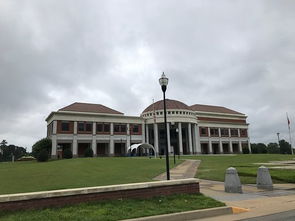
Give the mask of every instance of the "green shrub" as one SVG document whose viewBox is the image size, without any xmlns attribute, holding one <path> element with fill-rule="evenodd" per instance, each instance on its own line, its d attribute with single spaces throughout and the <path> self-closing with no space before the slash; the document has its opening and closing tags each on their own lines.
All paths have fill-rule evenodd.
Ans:
<svg viewBox="0 0 295 221">
<path fill-rule="evenodd" d="M 48 161 L 49 157 L 48 151 L 45 149 L 44 149 L 40 151 L 37 156 L 37 161 L 40 162 L 44 162 Z"/>
<path fill-rule="evenodd" d="M 84 157 L 93 157 L 93 152 L 92 148 L 88 147 L 85 151 L 84 153 Z"/>
<path fill-rule="evenodd" d="M 248 148 L 249 147 L 243 147 L 242 150 L 243 154 L 249 154 L 250 152 Z"/>
<path fill-rule="evenodd" d="M 63 158 L 68 159 L 69 159 L 73 158 L 73 154 L 70 148 L 66 148 L 63 152 Z"/>
<path fill-rule="evenodd" d="M 51 153 L 52 142 L 51 139 L 47 138 L 44 138 L 40 140 L 35 143 L 32 147 L 32 155 L 36 158 L 38 158 L 38 156 L 41 152 L 42 150 L 46 150 L 48 154 Z"/>
</svg>

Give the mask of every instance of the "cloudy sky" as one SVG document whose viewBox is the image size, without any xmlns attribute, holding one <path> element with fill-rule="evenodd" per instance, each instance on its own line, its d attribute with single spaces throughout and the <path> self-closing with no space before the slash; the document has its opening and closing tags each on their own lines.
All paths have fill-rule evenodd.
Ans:
<svg viewBox="0 0 295 221">
<path fill-rule="evenodd" d="M 77 101 L 82 102 L 100 103 L 123 112 L 127 115 L 139 115 L 153 100 L 160 100 L 162 95 L 158 80 L 163 70 L 170 79 L 166 97 L 179 100 L 189 105 L 198 103 L 224 106 L 247 114 L 250 125 L 251 142 L 273 142 L 277 140 L 276 133 L 280 132 L 282 138 L 288 139 L 287 111 L 295 133 L 295 104 L 294 100 L 295 64 L 295 1 L 257 0 L 239 1 L 203 0 L 105 0 L 42 0 L 0 0 L 0 140 L 5 139 L 10 143 L 30 148 L 35 141 L 46 136 L 46 118 L 50 112 Z"/>
</svg>

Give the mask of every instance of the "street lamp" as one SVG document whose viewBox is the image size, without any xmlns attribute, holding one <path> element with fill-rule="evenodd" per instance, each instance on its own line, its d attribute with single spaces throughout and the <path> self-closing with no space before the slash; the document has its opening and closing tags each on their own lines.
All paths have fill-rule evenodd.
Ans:
<svg viewBox="0 0 295 221">
<path fill-rule="evenodd" d="M 279 137 L 280 133 L 278 132 L 277 131 L 278 142 L 278 146 L 280 149 L 280 142 L 279 144 L 280 138 Z"/>
<path fill-rule="evenodd" d="M 165 94 L 167 87 L 168 83 L 168 79 L 163 72 L 163 73 L 160 79 L 159 80 L 160 85 L 163 92 L 164 110 L 164 115 L 165 133 L 165 146 L 166 162 L 166 166 L 167 180 L 170 180 L 169 156 L 168 149 L 168 143 L 167 128 L 167 124 L 166 109 L 166 105 Z"/>
</svg>

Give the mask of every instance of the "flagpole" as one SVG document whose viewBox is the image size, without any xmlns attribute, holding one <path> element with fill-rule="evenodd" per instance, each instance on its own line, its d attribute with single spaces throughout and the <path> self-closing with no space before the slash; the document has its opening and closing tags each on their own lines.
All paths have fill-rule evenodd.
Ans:
<svg viewBox="0 0 295 221">
<path fill-rule="evenodd" d="M 292 141 L 291 136 L 290 121 L 288 115 L 288 113 L 286 113 L 288 125 L 289 134 L 289 138 L 291 150 L 291 154 L 293 155 Z"/>
</svg>

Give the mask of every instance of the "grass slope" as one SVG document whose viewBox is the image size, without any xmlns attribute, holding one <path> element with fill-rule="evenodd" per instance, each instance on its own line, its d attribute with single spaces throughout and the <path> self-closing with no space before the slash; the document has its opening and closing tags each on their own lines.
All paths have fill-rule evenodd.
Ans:
<svg viewBox="0 0 295 221">
<path fill-rule="evenodd" d="M 200 194 L 180 194 L 182 195 L 177 195 L 162 197 L 156 197 L 149 199 L 136 199 L 116 200 L 91 203 L 85 203 L 77 205 L 64 207 L 65 208 L 53 208 L 49 209 L 28 211 L 8 212 L 0 212 L 0 220 L 7 221 L 19 220 L 26 221 L 32 221 L 49 220 L 53 221 L 64 220 L 83 220 L 87 221 L 102 220 L 106 221 L 109 220 L 117 220 L 147 216 L 171 213 L 178 212 L 224 206 L 225 204 Z"/>
<path fill-rule="evenodd" d="M 59 189 L 106 185 L 117 184 L 152 181 L 152 178 L 165 171 L 165 159 L 133 158 L 111 158 L 84 158 L 64 160 L 49 161 L 44 163 L 30 162 L 0 163 L 0 172 L 1 176 L 0 189 L 0 194 L 40 191 Z M 169 165 L 173 166 L 172 161 Z"/>
<path fill-rule="evenodd" d="M 291 155 L 267 154 L 243 154 L 239 155 L 212 155 L 208 156 L 186 157 L 183 158 L 198 159 L 202 160 L 202 161 L 198 169 L 197 176 L 198 178 L 212 180 L 220 181 L 224 181 L 225 170 L 229 167 L 235 167 L 237 170 L 240 177 L 242 183 L 256 183 L 256 179 L 257 171 L 258 167 L 269 161 L 277 161 L 290 160 L 295 157 Z M 272 177 L 274 183 L 278 183 L 282 182 L 287 183 L 295 183 L 295 170 L 279 169 L 270 169 L 270 173 Z M 260 165 L 256 165 L 253 163 L 261 163 Z"/>
</svg>

